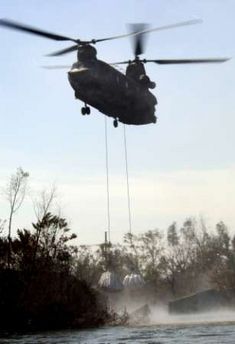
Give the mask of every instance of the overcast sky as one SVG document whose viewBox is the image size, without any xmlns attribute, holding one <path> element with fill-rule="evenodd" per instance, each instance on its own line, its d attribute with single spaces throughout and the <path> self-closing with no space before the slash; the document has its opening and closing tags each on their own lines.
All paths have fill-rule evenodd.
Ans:
<svg viewBox="0 0 235 344">
<path fill-rule="evenodd" d="M 231 230 L 235 229 L 234 207 L 235 203 L 235 79 L 235 59 L 222 64 L 202 65 L 161 66 L 148 64 L 145 69 L 158 86 L 153 92 L 158 99 L 157 114 L 159 120 L 157 125 L 131 126 L 126 127 L 128 150 L 132 220 L 134 233 L 156 228 L 164 230 L 175 220 L 180 225 L 185 218 L 191 216 L 204 216 L 211 228 L 220 220 L 224 220 Z M 74 94 L 68 82 L 66 70 L 49 71 L 39 67 L 43 65 L 54 64 L 72 64 L 76 59 L 76 53 L 57 58 L 44 57 L 47 53 L 69 46 L 69 44 L 7 30 L 0 29 L 1 54 L 0 73 L 0 114 L 1 118 L 0 141 L 0 186 L 4 186 L 19 165 L 30 174 L 30 194 L 13 222 L 13 227 L 30 227 L 31 222 L 35 220 L 31 199 L 43 188 L 49 188 L 53 184 L 57 185 L 62 214 L 68 219 L 71 227 L 78 234 L 80 244 L 102 242 L 107 227 L 104 116 L 92 107 L 91 116 L 81 116 L 80 109 L 83 104 L 74 98 Z M 154 27 L 197 18 L 202 18 L 204 23 L 150 34 L 144 58 L 166 58 L 233 57 L 235 52 L 235 19 L 235 0 L 120 0 L 116 1 L 96 0 L 55 0 L 51 1 L 37 0 L 0 0 L 0 17 L 9 18 L 50 31 L 82 39 L 99 38 L 126 33 L 128 23 L 139 22 L 149 23 Z M 116 243 L 128 229 L 128 223 L 123 136 L 123 127 L 113 128 L 112 119 L 108 118 L 110 186 L 111 238 Z M 132 46 L 129 38 L 97 44 L 99 59 L 110 62 L 132 58 Z M 0 197 L 0 218 L 8 218 L 7 201 Z"/>
</svg>

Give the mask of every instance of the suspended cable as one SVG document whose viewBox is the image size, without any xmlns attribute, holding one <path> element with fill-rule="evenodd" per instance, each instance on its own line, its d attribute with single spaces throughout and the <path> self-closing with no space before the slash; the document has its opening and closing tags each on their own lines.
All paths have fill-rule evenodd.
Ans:
<svg viewBox="0 0 235 344">
<path fill-rule="evenodd" d="M 132 227 L 131 210 L 130 193 L 129 182 L 128 165 L 127 147 L 126 135 L 125 124 L 123 126 L 124 136 L 124 140 L 125 156 L 126 174 L 126 178 L 127 192 L 128 208 L 129 226 L 129 232 L 131 235 L 132 231 Z"/>
<path fill-rule="evenodd" d="M 108 117 L 104 116 L 105 122 L 105 139 L 106 157 L 106 181 L 107 199 L 107 225 L 108 237 L 108 241 L 111 242 L 110 233 L 110 201 L 109 184 L 109 167 L 108 150 L 108 142 L 107 125 L 107 118 Z"/>
</svg>

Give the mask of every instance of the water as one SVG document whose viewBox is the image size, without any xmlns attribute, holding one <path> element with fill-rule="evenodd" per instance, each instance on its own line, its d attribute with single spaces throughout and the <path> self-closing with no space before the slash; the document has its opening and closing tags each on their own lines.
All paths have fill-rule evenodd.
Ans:
<svg viewBox="0 0 235 344">
<path fill-rule="evenodd" d="M 45 344 L 109 344 L 136 344 L 140 343 L 155 344 L 200 344 L 235 344 L 235 312 L 211 313 L 198 315 L 182 316 L 172 316 L 161 314 L 161 312 L 157 312 L 157 316 L 153 317 L 151 326 L 107 327 L 97 329 L 77 331 L 73 330 L 38 333 L 23 335 L 18 334 L 9 336 L 0 336 L 0 344 L 34 344 L 38 343 Z"/>
<path fill-rule="evenodd" d="M 205 344 L 222 344 L 235 343 L 235 324 L 207 324 L 205 325 L 164 326 L 132 327 L 126 327 L 104 328 L 95 330 L 77 331 L 72 331 L 50 332 L 41 334 L 23 335 L 16 335 L 0 339 L 0 344 L 34 344 L 38 343 L 45 344 L 76 344 L 80 343 L 85 344 L 106 344 L 110 343 L 118 344 L 122 344 L 126 343 L 131 344 L 143 343 L 154 344 L 171 344 L 175 343 L 180 344 L 192 344 L 196 343 Z"/>
</svg>

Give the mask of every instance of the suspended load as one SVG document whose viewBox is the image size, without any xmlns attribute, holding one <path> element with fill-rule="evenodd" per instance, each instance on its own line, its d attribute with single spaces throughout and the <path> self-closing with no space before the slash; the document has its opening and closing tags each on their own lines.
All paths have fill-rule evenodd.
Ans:
<svg viewBox="0 0 235 344">
<path fill-rule="evenodd" d="M 109 271 L 102 273 L 98 283 L 99 288 L 100 288 L 106 291 L 113 292 L 120 291 L 123 289 L 123 285 L 117 274 L 113 272 Z"/>
<path fill-rule="evenodd" d="M 138 289 L 143 287 L 145 283 L 143 279 L 140 274 L 136 274 L 132 273 L 130 274 L 125 276 L 124 281 L 123 279 L 123 284 L 125 288 L 130 289 Z"/>
</svg>

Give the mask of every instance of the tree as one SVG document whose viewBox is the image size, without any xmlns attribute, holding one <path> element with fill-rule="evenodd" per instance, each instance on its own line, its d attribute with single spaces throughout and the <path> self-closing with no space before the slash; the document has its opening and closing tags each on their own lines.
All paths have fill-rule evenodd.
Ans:
<svg viewBox="0 0 235 344">
<path fill-rule="evenodd" d="M 179 237 L 177 233 L 176 224 L 176 222 L 173 222 L 173 224 L 169 226 L 168 230 L 167 231 L 167 238 L 169 246 L 175 246 L 179 244 Z"/>
<path fill-rule="evenodd" d="M 70 228 L 69 230 L 67 222 L 65 219 L 58 216 L 48 213 L 43 216 L 42 220 L 38 221 L 35 225 L 34 223 L 33 226 L 36 231 L 35 236 L 36 236 L 36 240 L 34 256 L 34 261 L 38 251 L 40 248 L 40 255 L 45 258 L 46 261 L 58 260 L 62 262 L 67 260 L 71 257 L 68 251 L 67 243 L 71 240 L 77 238 L 76 234 L 69 234 Z"/>
<path fill-rule="evenodd" d="M 53 184 L 49 190 L 42 190 L 37 198 L 33 201 L 34 205 L 34 210 L 37 220 L 38 221 L 42 220 L 42 219 L 48 212 L 52 212 L 52 210 L 55 200 L 57 197 L 57 189 L 55 185 L 54 186 Z"/>
<path fill-rule="evenodd" d="M 8 267 L 10 267 L 11 251 L 11 237 L 12 223 L 13 215 L 18 211 L 22 204 L 24 200 L 26 192 L 27 182 L 29 175 L 29 173 L 24 171 L 21 167 L 19 167 L 16 172 L 16 174 L 12 175 L 9 182 L 4 191 L 6 197 L 9 203 L 10 209 L 8 225 L 8 239 L 9 243 L 8 262 Z"/>
<path fill-rule="evenodd" d="M 132 272 L 140 273 L 140 255 L 141 253 L 139 247 L 139 240 L 138 236 L 134 235 L 131 233 L 126 233 L 124 236 L 124 245 L 128 245 L 123 248 L 127 269 Z"/>
<path fill-rule="evenodd" d="M 221 249 L 222 252 L 223 250 L 223 254 L 224 254 L 228 253 L 230 245 L 230 237 L 228 233 L 228 229 L 226 225 L 225 225 L 223 221 L 220 221 L 220 222 L 216 224 L 216 229 L 218 237 L 218 241 L 220 245 Z"/>
<path fill-rule="evenodd" d="M 12 242 L 12 264 L 16 270 L 27 272 L 25 271 L 27 271 L 31 274 L 33 266 L 34 249 L 35 241 L 35 235 L 30 230 L 24 229 L 18 229 L 17 232 L 17 236 Z"/>
<path fill-rule="evenodd" d="M 160 262 L 161 258 L 161 253 L 163 249 L 162 240 L 162 234 L 156 229 L 154 230 L 150 230 L 146 232 L 139 236 L 139 247 L 140 251 L 141 269 L 143 274 L 146 279 L 150 281 L 155 285 L 156 285 L 159 279 L 160 272 L 159 267 Z"/>
<path fill-rule="evenodd" d="M 6 221 L 7 220 L 4 220 L 0 219 L 0 235 L 2 233 L 5 227 Z"/>
<path fill-rule="evenodd" d="M 176 293 L 176 285 L 178 273 L 182 271 L 183 265 L 183 261 L 182 257 L 183 253 L 182 247 L 180 244 L 180 238 L 177 232 L 176 222 L 174 222 L 167 228 L 167 243 L 168 247 L 167 248 L 161 257 L 160 268 L 167 283 L 170 287 L 172 294 L 175 295 Z"/>
<path fill-rule="evenodd" d="M 100 260 L 101 250 L 99 250 L 98 255 L 98 256 L 94 254 L 89 247 L 88 247 L 84 245 L 78 247 L 75 263 L 75 271 L 76 277 L 80 280 L 86 281 L 87 285 L 92 285 L 96 284 L 100 276 L 103 271 L 103 264 L 100 264 Z"/>
</svg>

